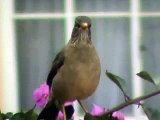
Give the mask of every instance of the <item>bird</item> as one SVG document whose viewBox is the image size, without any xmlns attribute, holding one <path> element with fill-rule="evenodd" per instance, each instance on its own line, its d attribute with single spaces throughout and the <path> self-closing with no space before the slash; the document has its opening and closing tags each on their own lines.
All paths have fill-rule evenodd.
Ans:
<svg viewBox="0 0 160 120">
<path fill-rule="evenodd" d="M 70 40 L 69 41 L 64 47 L 56 56 L 52 64 L 52 66 L 47 78 L 47 83 L 49 86 L 50 91 L 49 98 L 48 102 L 44 108 L 40 113 L 37 120 L 56 120 L 57 115 L 60 110 L 63 112 L 64 116 L 64 120 L 69 119 L 70 116 L 71 118 L 72 113 L 74 110 L 72 106 L 68 106 L 68 111 L 71 110 L 71 112 L 67 112 L 67 108 L 64 105 L 64 103 L 69 101 L 71 102 L 77 100 L 80 105 L 86 114 L 88 112 L 86 108 L 84 106 L 81 101 L 87 98 L 93 94 L 99 84 L 100 78 L 101 69 L 100 60 L 95 47 L 94 46 L 92 42 L 91 35 L 91 20 L 89 17 L 85 16 L 76 16 L 75 21 Z M 68 117 L 67 113 L 71 113 Z"/>
</svg>

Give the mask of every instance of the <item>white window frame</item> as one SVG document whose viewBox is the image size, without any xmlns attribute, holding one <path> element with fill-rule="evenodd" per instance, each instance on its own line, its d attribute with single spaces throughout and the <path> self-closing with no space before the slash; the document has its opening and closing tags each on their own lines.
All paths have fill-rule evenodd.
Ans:
<svg viewBox="0 0 160 120">
<path fill-rule="evenodd" d="M 17 67 L 16 52 L 15 35 L 14 27 L 13 12 L 13 0 L 6 0 L 2 1 L 2 0 L 0 2 L 0 24 L 0 56 L 1 56 L 0 60 L 1 66 L 0 70 L 1 74 L 1 78 L 0 84 L 2 92 L 1 93 L 1 101 L 0 105 L 3 112 L 11 111 L 15 112 L 18 111 L 19 107 L 18 86 Z"/>
<path fill-rule="evenodd" d="M 131 41 L 130 45 L 131 49 L 132 71 L 133 97 L 135 97 L 139 96 L 143 94 L 143 86 L 142 82 L 136 75 L 142 68 L 141 63 L 139 47 L 141 42 L 140 39 L 141 35 L 140 24 L 140 17 L 160 17 L 160 12 L 139 12 L 139 10 L 140 0 L 130 0 L 131 7 L 131 11 L 129 12 L 92 12 L 74 13 L 73 9 L 74 7 L 74 0 L 65 0 L 65 12 L 63 13 L 14 13 L 14 0 L 1 0 L 0 3 L 0 16 L 1 20 L 0 25 L 0 73 L 1 71 L 0 79 L 4 80 L 0 82 L 0 87 L 2 92 L 0 92 L 0 96 L 2 96 L 1 100 L 0 101 L 0 107 L 3 111 L 8 112 L 6 111 L 11 111 L 15 112 L 18 111 L 19 107 L 18 102 L 19 104 L 19 96 L 18 90 L 19 90 L 18 86 L 17 65 L 16 54 L 17 56 L 16 49 L 16 44 L 14 26 L 14 21 L 18 20 L 31 19 L 48 19 L 65 18 L 66 22 L 66 42 L 69 40 L 74 21 L 73 20 L 73 16 L 84 15 L 97 18 L 98 17 L 127 17 L 131 19 L 131 25 L 130 23 L 131 33 Z M 141 119 L 142 120 L 143 119 L 138 117 L 143 116 L 143 113 L 141 109 L 137 112 L 137 107 L 134 107 L 133 110 L 134 115 L 134 119 L 139 120 Z M 127 120 L 134 120 L 130 117 L 129 116 Z M 144 120 L 146 119 L 145 117 Z"/>
</svg>

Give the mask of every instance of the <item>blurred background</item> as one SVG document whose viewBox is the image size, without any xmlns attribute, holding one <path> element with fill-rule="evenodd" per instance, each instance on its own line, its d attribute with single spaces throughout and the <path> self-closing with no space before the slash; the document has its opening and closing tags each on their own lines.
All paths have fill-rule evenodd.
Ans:
<svg viewBox="0 0 160 120">
<path fill-rule="evenodd" d="M 34 106 L 33 97 L 33 91 L 45 81 L 51 66 L 53 60 L 55 56 L 63 47 L 66 44 L 70 37 L 75 17 L 81 15 L 85 15 L 91 17 L 92 21 L 92 39 L 95 46 L 100 57 L 102 68 L 101 81 L 94 95 L 84 101 L 90 111 L 93 103 L 103 106 L 107 108 L 111 108 L 124 101 L 123 95 L 116 85 L 114 84 L 106 77 L 105 72 L 107 70 L 120 76 L 126 80 L 127 86 L 128 94 L 134 98 L 143 94 L 146 94 L 154 90 L 153 86 L 140 79 L 135 75 L 142 70 L 149 71 L 155 80 L 160 80 L 160 56 L 158 53 L 160 50 L 160 1 L 158 0 L 78 0 L 1 0 L 0 3 L 0 109 L 5 112 L 10 111 L 17 111 L 21 109 L 27 110 Z M 125 114 L 129 116 L 143 116 L 143 112 L 139 109 L 138 111 L 136 107 L 131 106 L 124 109 Z M 160 108 L 160 97 L 156 96 L 145 101 L 146 103 L 158 109 Z"/>
</svg>

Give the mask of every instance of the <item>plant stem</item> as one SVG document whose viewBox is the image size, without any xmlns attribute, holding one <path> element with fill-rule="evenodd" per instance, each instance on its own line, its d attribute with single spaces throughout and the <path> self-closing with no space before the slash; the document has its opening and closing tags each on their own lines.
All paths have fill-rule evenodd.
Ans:
<svg viewBox="0 0 160 120">
<path fill-rule="evenodd" d="M 149 94 L 142 96 L 139 97 L 134 99 L 129 100 L 126 102 L 124 102 L 114 108 L 109 110 L 106 112 L 102 114 L 102 116 L 105 115 L 107 115 L 119 110 L 129 105 L 137 103 L 141 101 L 141 100 L 145 100 L 145 99 L 149 98 L 158 94 L 160 94 L 160 90 L 156 90 L 158 91 L 155 91 Z"/>
</svg>

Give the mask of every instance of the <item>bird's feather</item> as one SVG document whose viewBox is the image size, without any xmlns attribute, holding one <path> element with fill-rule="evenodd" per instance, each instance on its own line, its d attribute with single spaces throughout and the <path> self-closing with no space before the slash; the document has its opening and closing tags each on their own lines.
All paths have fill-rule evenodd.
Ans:
<svg viewBox="0 0 160 120">
<path fill-rule="evenodd" d="M 63 66 L 64 62 L 65 59 L 63 50 L 57 54 L 52 64 L 52 66 L 47 78 L 47 84 L 49 87 L 49 89 L 51 89 L 53 80 L 57 73 L 59 69 Z M 53 100 L 51 101 L 49 101 L 38 117 L 38 120 L 42 119 L 49 120 L 55 120 L 58 114 L 59 110 L 59 109 L 55 103 L 55 101 Z M 67 106 L 65 108 L 67 117 L 69 120 L 72 116 L 74 112 L 74 109 L 72 105 Z"/>
<path fill-rule="evenodd" d="M 49 87 L 50 89 L 52 85 L 52 82 L 59 69 L 63 66 L 64 62 L 65 59 L 63 50 L 57 54 L 52 64 L 52 66 L 47 78 L 47 84 Z"/>
</svg>

